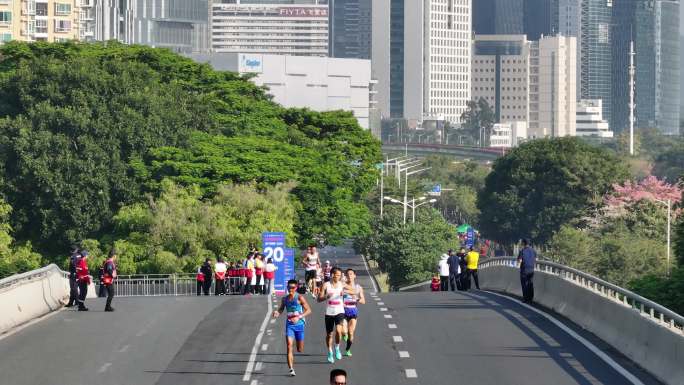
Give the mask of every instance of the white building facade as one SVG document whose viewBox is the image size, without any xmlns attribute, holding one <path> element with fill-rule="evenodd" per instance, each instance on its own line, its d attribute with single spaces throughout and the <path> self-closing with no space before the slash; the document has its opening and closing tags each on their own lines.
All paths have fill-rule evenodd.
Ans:
<svg viewBox="0 0 684 385">
<path fill-rule="evenodd" d="M 613 131 L 610 130 L 609 123 L 603 118 L 602 113 L 603 105 L 601 99 L 585 100 L 583 99 L 578 102 L 576 114 L 576 132 L 577 136 L 586 136 L 604 138 L 611 138 L 614 136 Z"/>
<path fill-rule="evenodd" d="M 337 58 L 258 54 L 248 53 L 213 53 L 188 55 L 198 62 L 211 64 L 216 70 L 230 71 L 255 74 L 251 81 L 260 86 L 265 86 L 276 102 L 286 107 L 307 108 L 318 111 L 342 110 L 351 111 L 357 119 L 361 127 L 368 129 L 370 125 L 373 85 L 370 60 Z"/>
<path fill-rule="evenodd" d="M 404 49 L 403 54 L 403 118 L 421 121 L 425 116 L 439 116 L 453 123 L 458 123 L 467 103 L 471 98 L 470 92 L 471 60 L 472 0 L 405 0 L 403 6 Z"/>
<path fill-rule="evenodd" d="M 520 121 L 519 122 L 499 123 L 493 125 L 490 137 L 490 147 L 501 148 L 509 148 L 516 147 L 527 139 L 527 126 L 526 122 Z"/>
<path fill-rule="evenodd" d="M 476 101 L 483 99 L 489 104 L 496 116 L 496 122 L 503 123 L 529 120 L 529 78 L 530 44 L 527 40 L 525 35 L 476 35 L 473 44 L 472 79 L 472 99 Z"/>
<path fill-rule="evenodd" d="M 536 138 L 549 137 L 575 136 L 576 132 L 577 80 L 577 37 L 560 36 L 548 37 L 543 36 L 538 42 L 533 42 L 531 46 L 530 69 L 530 104 L 529 135 Z"/>
<path fill-rule="evenodd" d="M 316 56 L 328 56 L 328 42 L 329 22 L 327 1 L 310 1 L 315 4 L 286 4 L 282 2 L 267 2 L 224 0 L 213 1 L 211 8 L 211 51 L 219 53 L 253 53 Z"/>
</svg>

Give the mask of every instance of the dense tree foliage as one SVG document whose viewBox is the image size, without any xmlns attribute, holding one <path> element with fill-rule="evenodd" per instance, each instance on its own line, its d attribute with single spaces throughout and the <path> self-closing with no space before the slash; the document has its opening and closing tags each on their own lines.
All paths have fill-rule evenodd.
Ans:
<svg viewBox="0 0 684 385">
<path fill-rule="evenodd" d="M 22 245 L 16 245 L 12 236 L 12 228 L 9 222 L 9 218 L 12 208 L 6 203 L 0 199 L 0 278 L 41 267 L 43 262 L 41 255 L 33 251 L 30 243 Z"/>
<path fill-rule="evenodd" d="M 488 237 L 505 244 L 512 244 L 521 238 L 528 237 L 539 243 L 545 243 L 564 225 L 578 220 L 591 209 L 597 207 L 602 197 L 611 187 L 613 183 L 625 180 L 627 176 L 626 168 L 612 155 L 606 151 L 589 145 L 576 138 L 561 138 L 536 140 L 523 144 L 495 162 L 492 172 L 487 176 L 484 188 L 478 196 L 478 207 L 482 213 L 480 220 L 481 231 Z"/>
<path fill-rule="evenodd" d="M 462 128 L 463 132 L 472 138 L 472 143 L 476 143 L 486 147 L 489 146 L 489 140 L 492 129 L 497 117 L 491 107 L 485 99 L 481 98 L 479 100 L 467 102 L 467 109 L 461 114 Z"/>
<path fill-rule="evenodd" d="M 362 199 L 374 185 L 377 173 L 373 166 L 380 160 L 380 145 L 367 131 L 360 128 L 351 113 L 338 111 L 321 113 L 298 109 L 286 109 L 274 103 L 264 90 L 238 74 L 217 71 L 165 50 L 111 43 L 95 44 L 29 44 L 12 42 L 0 48 L 0 192 L 13 209 L 10 220 L 18 240 L 31 242 L 48 255 L 62 254 L 69 243 L 87 238 L 99 239 L 107 236 L 115 228 L 112 219 L 121 207 L 144 201 L 146 193 L 160 194 L 162 180 L 167 177 L 184 186 L 198 185 L 201 199 L 213 199 L 224 182 L 257 183 L 257 189 L 267 189 L 277 183 L 292 181 L 297 182 L 291 193 L 303 204 L 297 204 L 297 240 L 316 239 L 334 243 L 344 238 L 361 234 L 368 230 L 368 211 Z"/>
<path fill-rule="evenodd" d="M 659 177 L 664 178 L 671 182 L 684 181 L 684 140 L 681 140 L 678 145 L 658 154 L 654 158 L 654 163 L 653 174 Z"/>
<path fill-rule="evenodd" d="M 395 289 L 400 287 L 427 280 L 435 273 L 439 256 L 449 248 L 455 248 L 458 243 L 454 229 L 443 218 L 438 211 L 430 208 L 420 208 L 416 213 L 416 223 L 403 224 L 402 214 L 402 208 L 397 206 L 389 206 L 382 218 L 376 217 L 373 221 L 371 235 L 357 240 L 356 248 L 365 255 L 377 261 L 381 269 L 388 273 L 389 283 Z"/>
</svg>

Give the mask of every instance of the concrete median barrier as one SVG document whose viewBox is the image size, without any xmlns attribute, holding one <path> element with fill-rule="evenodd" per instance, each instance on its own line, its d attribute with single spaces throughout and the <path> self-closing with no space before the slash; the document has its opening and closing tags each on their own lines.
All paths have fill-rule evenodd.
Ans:
<svg viewBox="0 0 684 385">
<path fill-rule="evenodd" d="M 615 299 L 578 284 L 559 275 L 537 271 L 534 276 L 535 302 L 562 315 L 598 337 L 658 378 L 668 384 L 684 384 L 684 335 L 677 329 L 669 328 L 666 324 L 656 322 L 644 316 L 642 312 Z M 480 270 L 480 284 L 483 289 L 496 291 L 521 296 L 521 289 L 518 269 L 510 266 L 492 266 Z"/>
<path fill-rule="evenodd" d="M 0 335 L 13 328 L 60 308 L 69 299 L 69 281 L 55 264 L 44 268 L 6 278 L 0 281 Z"/>
</svg>

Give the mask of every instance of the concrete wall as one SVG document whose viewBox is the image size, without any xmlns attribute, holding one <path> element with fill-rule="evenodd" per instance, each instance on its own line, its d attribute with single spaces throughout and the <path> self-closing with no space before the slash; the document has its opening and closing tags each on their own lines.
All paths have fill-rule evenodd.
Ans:
<svg viewBox="0 0 684 385">
<path fill-rule="evenodd" d="M 590 292 L 585 288 L 555 275 L 536 272 L 534 277 L 535 295 L 535 302 L 560 314 L 581 326 L 612 346 L 658 378 L 668 384 L 684 384 L 684 336 L 676 333 L 644 317 L 636 310 L 603 296 Z M 480 284 L 483 289 L 499 291 L 520 296 L 521 292 L 518 269 L 511 267 L 495 266 L 480 270 Z"/>
<path fill-rule="evenodd" d="M 17 284 L 0 289 L 0 335 L 13 328 L 61 308 L 69 299 L 70 291 L 68 279 L 64 277 L 62 273 L 56 265 L 51 265 L 45 268 L 19 275 L 27 278 L 18 280 Z M 91 283 L 89 287 L 87 298 L 97 298 L 95 285 Z M 5 282 L 17 278 L 13 276 L 3 280 Z M 44 274 L 39 275 L 34 273 L 44 270 Z"/>
</svg>

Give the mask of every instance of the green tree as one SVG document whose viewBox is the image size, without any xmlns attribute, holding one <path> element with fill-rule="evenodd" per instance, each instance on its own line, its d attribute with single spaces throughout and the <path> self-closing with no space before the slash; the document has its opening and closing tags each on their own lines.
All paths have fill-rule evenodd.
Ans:
<svg viewBox="0 0 684 385">
<path fill-rule="evenodd" d="M 675 249 L 675 255 L 677 256 L 679 265 L 680 267 L 684 267 L 684 215 L 674 229 Z"/>
<path fill-rule="evenodd" d="M 576 138 L 538 139 L 524 144 L 495 161 L 492 172 L 487 176 L 484 189 L 479 193 L 477 206 L 482 213 L 480 220 L 481 231 L 489 237 L 503 244 L 512 244 L 522 237 L 529 237 L 539 244 L 547 242 L 562 225 L 577 221 L 591 209 L 597 207 L 605 193 L 610 189 L 613 183 L 626 179 L 628 174 L 625 167 L 617 158 L 606 151 L 589 145 Z"/>
<path fill-rule="evenodd" d="M 682 180 L 684 177 L 684 141 L 680 141 L 678 145 L 667 150 L 655 156 L 654 161 L 653 174 L 670 182 L 676 182 Z"/>
<path fill-rule="evenodd" d="M 12 228 L 8 221 L 12 210 L 11 206 L 0 199 L 0 279 L 15 274 L 21 273 L 39 268 L 42 264 L 42 258 L 40 254 L 33 252 L 30 243 L 23 245 L 15 245 L 12 235 Z"/>
<path fill-rule="evenodd" d="M 642 277 L 631 282 L 629 286 L 630 290 L 672 310 L 679 314 L 684 314 L 684 268 L 680 267 L 672 271 L 671 277 L 665 277 L 657 275 L 650 275 Z"/>
<path fill-rule="evenodd" d="M 380 268 L 388 274 L 390 285 L 395 288 L 423 281 L 430 278 L 436 269 L 439 256 L 449 248 L 455 247 L 457 240 L 453 227 L 446 222 L 438 211 L 428 208 L 416 211 L 416 223 L 403 224 L 403 215 L 402 208 L 395 206 L 389 206 L 382 218 L 376 217 L 373 221 L 372 230 L 369 236 L 356 240 L 356 249 L 378 262 Z"/>
<path fill-rule="evenodd" d="M 489 139 L 493 126 L 496 121 L 496 116 L 486 100 L 481 98 L 477 101 L 471 101 L 467 102 L 467 109 L 461 114 L 462 129 L 478 143 L 482 140 L 481 145 L 486 147 L 489 146 Z"/>
</svg>

